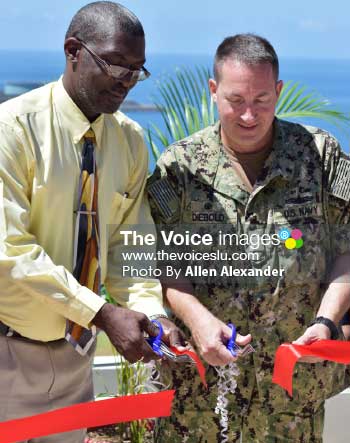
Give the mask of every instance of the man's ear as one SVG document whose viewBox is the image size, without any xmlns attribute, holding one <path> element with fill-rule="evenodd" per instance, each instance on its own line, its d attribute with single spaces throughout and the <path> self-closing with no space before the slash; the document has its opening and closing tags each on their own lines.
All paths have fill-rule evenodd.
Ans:
<svg viewBox="0 0 350 443">
<path fill-rule="evenodd" d="M 214 102 L 216 102 L 217 98 L 217 83 L 215 79 L 210 78 L 208 83 L 210 92 Z"/>
<path fill-rule="evenodd" d="M 283 81 L 281 80 L 279 80 L 276 85 L 276 92 L 277 98 L 279 97 L 283 87 Z"/>
<path fill-rule="evenodd" d="M 76 38 L 73 37 L 67 38 L 64 43 L 64 50 L 66 57 L 67 61 L 68 61 L 74 65 L 78 62 L 78 57 L 82 46 L 80 42 Z"/>
</svg>

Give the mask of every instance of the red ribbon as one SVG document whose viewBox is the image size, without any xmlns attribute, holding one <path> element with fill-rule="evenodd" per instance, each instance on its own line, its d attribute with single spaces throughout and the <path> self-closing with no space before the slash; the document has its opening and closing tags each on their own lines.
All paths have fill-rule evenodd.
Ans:
<svg viewBox="0 0 350 443">
<path fill-rule="evenodd" d="M 160 417 L 170 416 L 171 412 L 171 406 L 175 391 L 173 390 L 169 390 L 160 392 L 126 396 L 111 399 L 79 404 L 63 408 L 37 415 L 13 420 L 0 423 L 0 443 L 12 443 L 33 438 L 90 427 L 94 427 L 142 419 Z"/>
<path fill-rule="evenodd" d="M 292 380 L 295 363 L 301 358 L 307 356 L 318 357 L 324 360 L 328 360 L 344 364 L 350 364 L 350 342 L 330 340 L 320 340 L 308 345 L 286 344 L 280 345 L 276 352 L 273 376 L 272 381 L 288 391 L 289 395 L 292 396 Z"/>
<path fill-rule="evenodd" d="M 207 388 L 207 385 L 205 377 L 205 368 L 199 357 L 194 351 L 186 350 L 181 351 L 172 345 L 170 348 L 175 354 L 180 355 L 187 355 L 191 358 L 192 358 L 196 365 L 199 375 L 204 386 Z"/>
</svg>

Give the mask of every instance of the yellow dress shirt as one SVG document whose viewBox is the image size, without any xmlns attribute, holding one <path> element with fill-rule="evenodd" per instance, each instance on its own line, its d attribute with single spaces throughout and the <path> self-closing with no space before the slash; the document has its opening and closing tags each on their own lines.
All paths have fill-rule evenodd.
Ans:
<svg viewBox="0 0 350 443">
<path fill-rule="evenodd" d="M 120 251 L 124 248 L 120 232 L 122 226 L 147 225 L 149 232 L 155 232 L 144 190 L 148 169 L 148 155 L 140 126 L 119 112 L 112 115 L 102 114 L 91 124 L 67 94 L 60 80 L 6 102 L 0 106 L 0 320 L 25 337 L 48 342 L 65 336 L 66 318 L 87 327 L 105 301 L 85 287 L 80 285 L 72 275 L 75 213 L 81 162 L 82 137 L 91 126 L 96 136 L 96 159 L 99 181 L 99 214 L 101 254 L 101 277 L 112 297 L 122 305 L 149 315 L 163 314 L 161 287 L 158 280 L 122 277 L 121 272 L 122 261 Z"/>
</svg>

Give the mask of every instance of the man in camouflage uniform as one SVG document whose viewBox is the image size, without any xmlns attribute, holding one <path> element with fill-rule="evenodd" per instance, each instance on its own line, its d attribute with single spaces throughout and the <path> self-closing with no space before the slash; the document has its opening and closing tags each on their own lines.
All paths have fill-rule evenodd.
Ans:
<svg viewBox="0 0 350 443">
<path fill-rule="evenodd" d="M 350 175 L 350 161 L 343 154 L 337 141 L 325 131 L 273 118 L 275 107 L 283 83 L 278 81 L 278 60 L 273 47 L 263 38 L 248 34 L 226 38 L 217 50 L 214 67 L 215 77 L 209 84 L 212 96 L 218 107 L 219 122 L 169 147 L 162 155 L 148 187 L 154 218 L 160 230 L 207 233 L 218 239 L 221 231 L 252 239 L 252 234 L 257 233 L 261 240 L 259 244 L 237 245 L 227 248 L 231 252 L 259 252 L 256 256 L 231 262 L 222 260 L 182 263 L 182 279 L 175 281 L 164 280 L 165 291 L 171 311 L 187 326 L 200 353 L 208 364 L 207 371 L 208 391 L 203 387 L 194 369 L 188 366 L 172 367 L 167 372 L 177 393 L 172 417 L 160 421 L 156 431 L 156 442 L 269 442 L 322 442 L 324 399 L 344 389 L 344 367 L 330 362 L 298 363 L 294 372 L 292 398 L 279 386 L 272 384 L 274 357 L 277 347 L 284 342 L 308 343 L 315 339 L 336 338 L 339 321 L 350 304 L 350 291 L 347 282 L 334 283 L 345 273 L 349 237 L 346 230 L 349 219 L 350 180 L 343 180 Z M 234 323 L 239 331 L 251 334 L 256 352 L 237 361 L 240 372 L 235 393 L 228 395 L 228 423 L 227 440 L 222 439 L 220 417 L 214 412 L 218 395 L 216 365 L 224 365 L 236 359 L 224 347 L 231 332 L 227 325 L 228 321 Z M 292 240 L 287 249 L 284 240 L 276 241 L 276 236 L 284 227 L 293 233 L 301 231 L 304 243 Z M 204 268 L 218 270 L 207 276 L 186 275 L 186 268 L 200 264 Z M 228 263 L 237 269 L 247 269 L 241 275 L 223 276 L 222 270 Z M 237 342 L 244 345 L 251 338 L 238 335 Z M 225 245 L 215 245 L 212 249 L 225 250 Z M 278 273 L 259 273 L 269 269 L 276 269 Z M 192 248 L 204 252 L 204 244 Z"/>
</svg>

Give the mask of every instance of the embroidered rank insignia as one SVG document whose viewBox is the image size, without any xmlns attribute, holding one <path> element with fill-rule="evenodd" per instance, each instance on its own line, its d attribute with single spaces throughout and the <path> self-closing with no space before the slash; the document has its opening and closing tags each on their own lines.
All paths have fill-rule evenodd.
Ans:
<svg viewBox="0 0 350 443">
<path fill-rule="evenodd" d="M 332 185 L 331 183 L 330 193 L 336 197 L 346 201 L 350 201 L 350 160 L 341 158 L 337 166 L 336 173 Z"/>
<path fill-rule="evenodd" d="M 179 199 L 173 188 L 169 182 L 168 178 L 166 177 L 151 184 L 148 189 L 149 194 L 152 199 L 164 218 L 168 221 L 173 218 L 178 211 L 179 205 Z"/>
</svg>

